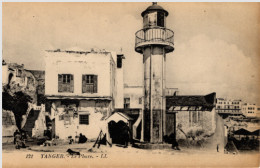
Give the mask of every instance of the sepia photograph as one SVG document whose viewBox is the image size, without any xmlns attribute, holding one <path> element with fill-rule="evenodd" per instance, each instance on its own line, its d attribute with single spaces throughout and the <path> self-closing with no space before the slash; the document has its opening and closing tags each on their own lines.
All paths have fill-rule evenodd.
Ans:
<svg viewBox="0 0 260 168">
<path fill-rule="evenodd" d="M 2 137 L 2 167 L 56 167 L 227 167 L 260 167 L 260 162 L 260 49 L 260 2 L 254 2 L 51 2 L 2 2 Z"/>
</svg>

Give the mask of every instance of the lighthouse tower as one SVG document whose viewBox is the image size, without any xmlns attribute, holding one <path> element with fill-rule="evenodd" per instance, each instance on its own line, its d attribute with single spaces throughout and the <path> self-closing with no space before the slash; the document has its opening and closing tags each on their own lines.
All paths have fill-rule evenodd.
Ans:
<svg viewBox="0 0 260 168">
<path fill-rule="evenodd" d="M 166 106 L 165 95 L 165 83 L 166 85 L 165 76 L 166 76 L 165 72 L 166 54 L 174 50 L 174 42 L 173 44 L 174 32 L 171 30 L 166 28 L 166 17 L 170 14 L 155 2 L 145 10 L 141 14 L 143 18 L 143 29 L 136 32 L 135 47 L 135 51 L 139 53 L 143 54 L 144 74 L 144 96 L 143 119 L 143 125 L 142 123 L 144 141 L 154 143 L 159 143 L 163 141 L 163 136 L 165 135 L 166 127 L 166 114 L 165 110 Z"/>
</svg>

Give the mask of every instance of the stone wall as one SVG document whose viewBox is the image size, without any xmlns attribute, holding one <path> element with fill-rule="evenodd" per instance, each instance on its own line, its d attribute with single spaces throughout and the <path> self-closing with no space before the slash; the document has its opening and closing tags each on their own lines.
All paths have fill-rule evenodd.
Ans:
<svg viewBox="0 0 260 168">
<path fill-rule="evenodd" d="M 43 105 L 40 106 L 41 109 L 38 117 L 36 121 L 35 120 L 35 125 L 33 129 L 32 130 L 32 136 L 35 137 L 40 137 L 44 135 L 44 130 L 47 130 L 46 126 L 45 115 L 45 106 Z"/>
<path fill-rule="evenodd" d="M 205 134 L 210 134 L 214 133 L 216 127 L 215 110 L 211 110 L 213 111 L 196 111 L 197 115 L 199 115 L 199 119 L 196 121 L 194 121 L 194 117 L 192 117 L 194 111 L 179 111 L 176 115 L 176 119 L 177 131 L 176 138 L 179 139 L 184 139 L 186 138 L 184 134 L 185 133 L 187 134 L 191 129 L 198 128 L 204 130 Z M 181 128 L 182 130 L 182 131 L 180 130 Z"/>
<path fill-rule="evenodd" d="M 2 110 L 2 143 L 13 142 L 13 134 L 17 129 L 15 121 L 15 119 L 14 115 L 12 111 Z"/>
</svg>

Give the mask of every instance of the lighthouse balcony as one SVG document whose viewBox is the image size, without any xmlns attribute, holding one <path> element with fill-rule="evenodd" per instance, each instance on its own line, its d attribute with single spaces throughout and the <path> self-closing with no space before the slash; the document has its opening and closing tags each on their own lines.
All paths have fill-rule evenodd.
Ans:
<svg viewBox="0 0 260 168">
<path fill-rule="evenodd" d="M 142 29 L 136 32 L 135 47 L 135 51 L 139 53 L 143 53 L 143 48 L 149 46 L 157 45 L 158 46 L 162 46 L 165 48 L 165 52 L 168 53 L 173 51 L 174 49 L 174 32 L 171 30 L 166 28 L 158 27 L 152 27 L 154 28 Z"/>
</svg>

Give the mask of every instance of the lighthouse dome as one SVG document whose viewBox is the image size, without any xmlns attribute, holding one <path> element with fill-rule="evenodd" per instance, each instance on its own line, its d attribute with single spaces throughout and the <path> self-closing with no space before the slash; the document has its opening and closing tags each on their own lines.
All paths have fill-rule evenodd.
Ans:
<svg viewBox="0 0 260 168">
<path fill-rule="evenodd" d="M 142 17 L 147 13 L 153 11 L 161 11 L 165 13 L 165 16 L 168 16 L 168 11 L 167 11 L 160 6 L 156 4 L 158 3 L 154 2 L 153 5 L 149 6 L 146 10 L 141 13 Z"/>
</svg>

